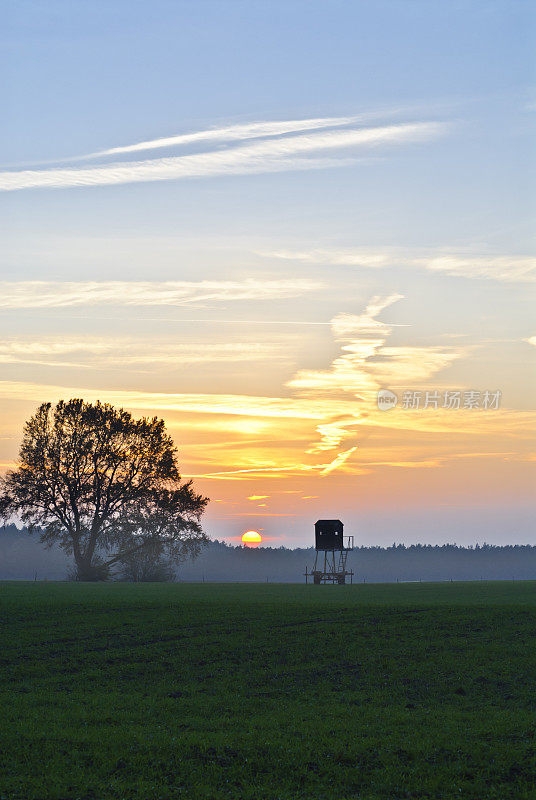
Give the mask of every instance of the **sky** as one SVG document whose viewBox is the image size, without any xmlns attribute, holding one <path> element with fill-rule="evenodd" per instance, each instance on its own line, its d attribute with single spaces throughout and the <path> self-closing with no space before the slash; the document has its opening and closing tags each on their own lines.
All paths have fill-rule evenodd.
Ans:
<svg viewBox="0 0 536 800">
<path fill-rule="evenodd" d="M 139 415 L 162 416 L 177 445 L 182 474 L 212 499 L 203 524 L 211 537 L 236 543 L 245 530 L 257 529 L 270 547 L 311 545 L 316 518 L 340 518 L 358 543 L 535 543 L 534 508 L 536 345 L 534 225 L 535 7 L 532 2 L 358 2 L 222 0 L 215 2 L 7 0 L 1 11 L 2 108 L 0 182 L 0 469 L 15 466 L 24 423 L 41 402 L 75 397 L 109 402 Z M 378 391 L 397 395 L 394 408 L 379 404 Z"/>
</svg>

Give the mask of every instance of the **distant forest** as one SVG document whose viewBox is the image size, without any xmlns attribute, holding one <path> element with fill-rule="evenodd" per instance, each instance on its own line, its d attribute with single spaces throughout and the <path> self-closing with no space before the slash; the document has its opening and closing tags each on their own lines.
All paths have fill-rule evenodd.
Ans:
<svg viewBox="0 0 536 800">
<path fill-rule="evenodd" d="M 536 579 L 536 546 L 522 545 L 460 547 L 454 544 L 405 546 L 395 544 L 390 547 L 358 547 L 348 556 L 348 567 L 354 571 L 354 582 L 382 582 L 427 580 Z M 214 541 L 207 545 L 196 560 L 187 562 L 178 567 L 176 576 L 178 581 L 259 582 L 303 582 L 306 565 L 311 570 L 314 562 L 315 552 L 313 548 L 288 549 L 283 547 L 250 549 Z M 47 549 L 39 543 L 39 535 L 10 525 L 0 529 L 0 580 L 65 580 L 72 568 L 72 561 L 58 547 Z"/>
</svg>

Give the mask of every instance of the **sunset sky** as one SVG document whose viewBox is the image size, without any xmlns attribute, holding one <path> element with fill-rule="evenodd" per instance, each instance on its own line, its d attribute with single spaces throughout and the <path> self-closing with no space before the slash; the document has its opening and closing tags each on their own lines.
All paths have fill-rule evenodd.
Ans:
<svg viewBox="0 0 536 800">
<path fill-rule="evenodd" d="M 212 499 L 204 521 L 210 537 L 232 541 L 254 528 L 270 546 L 311 545 L 316 518 L 340 518 L 359 543 L 386 545 L 396 542 L 536 542 L 534 526 L 536 346 L 534 227 L 535 5 L 529 2 L 234 2 L 69 2 L 17 0 L 2 7 L 3 81 L 0 182 L 1 228 L 0 459 L 2 470 L 15 464 L 24 422 L 40 402 L 76 397 L 111 402 L 140 415 L 162 415 L 179 448 L 182 473 Z M 378 409 L 377 390 L 390 389 L 400 398 L 396 409 Z M 499 407 L 484 408 L 486 392 L 500 398 Z M 451 392 L 460 392 L 460 408 L 446 406 Z M 418 397 L 420 408 L 404 408 L 404 397 Z"/>
</svg>

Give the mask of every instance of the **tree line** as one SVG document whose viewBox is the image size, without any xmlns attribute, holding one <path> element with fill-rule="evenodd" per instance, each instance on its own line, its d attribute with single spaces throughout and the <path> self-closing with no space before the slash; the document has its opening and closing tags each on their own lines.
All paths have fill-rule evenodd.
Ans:
<svg viewBox="0 0 536 800">
<path fill-rule="evenodd" d="M 357 547 L 349 556 L 348 565 L 355 573 L 354 582 L 386 582 L 420 580 L 509 580 L 536 579 L 536 545 L 477 545 L 473 547 L 463 547 L 452 544 L 438 545 L 415 544 L 407 546 L 395 544 L 390 547 Z M 153 580 L 204 581 L 303 582 L 306 565 L 310 569 L 314 561 L 314 548 L 261 547 L 252 549 L 209 540 L 194 559 L 190 559 L 161 571 L 156 561 L 149 557 L 131 570 L 117 570 L 115 578 L 122 580 Z M 13 579 L 64 580 L 72 575 L 71 559 L 56 544 L 45 551 L 39 542 L 39 532 L 29 533 L 27 529 L 19 529 L 13 524 L 0 529 L 0 580 Z"/>
</svg>

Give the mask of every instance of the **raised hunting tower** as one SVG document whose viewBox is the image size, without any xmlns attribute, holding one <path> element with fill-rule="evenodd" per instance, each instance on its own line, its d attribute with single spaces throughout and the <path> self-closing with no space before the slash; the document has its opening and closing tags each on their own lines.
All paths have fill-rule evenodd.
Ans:
<svg viewBox="0 0 536 800">
<path fill-rule="evenodd" d="M 315 524 L 315 546 L 316 552 L 314 568 L 309 573 L 306 566 L 306 584 L 311 575 L 314 584 L 329 583 L 345 584 L 347 575 L 353 582 L 353 571 L 347 570 L 346 565 L 348 553 L 353 549 L 353 536 L 343 536 L 343 523 L 339 520 L 318 520 Z"/>
</svg>

